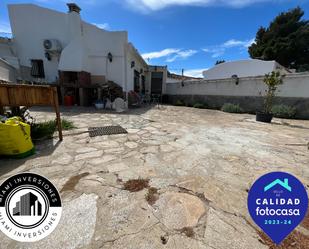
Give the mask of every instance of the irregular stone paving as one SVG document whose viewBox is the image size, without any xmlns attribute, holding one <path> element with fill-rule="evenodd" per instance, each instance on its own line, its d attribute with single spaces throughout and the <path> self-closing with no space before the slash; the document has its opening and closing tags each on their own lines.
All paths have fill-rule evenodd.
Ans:
<svg viewBox="0 0 309 249">
<path fill-rule="evenodd" d="M 0 233 L 1 248 L 130 248 L 134 249 L 169 248 L 206 248 L 227 249 L 268 248 L 261 240 L 246 208 L 247 192 L 254 180 L 263 174 L 272 171 L 287 171 L 298 177 L 308 188 L 309 184 L 309 152 L 305 146 L 290 146 L 285 144 L 306 144 L 309 140 L 309 121 L 275 120 L 272 125 L 254 122 L 254 115 L 227 114 L 217 111 L 178 107 L 164 106 L 160 108 L 136 109 L 124 114 L 98 112 L 91 108 L 81 108 L 63 109 L 62 116 L 74 122 L 78 129 L 66 132 L 62 143 L 58 143 L 57 136 L 52 140 L 38 142 L 36 146 L 37 154 L 24 160 L 0 160 L 1 182 L 11 175 L 21 172 L 28 171 L 41 174 L 49 178 L 61 192 L 63 204 L 63 217 L 57 229 L 48 237 L 37 243 L 25 244 L 11 241 Z M 132 193 L 122 189 L 122 182 L 138 178 L 150 179 L 150 186 L 158 189 L 159 198 L 153 205 L 149 205 L 146 200 L 147 189 Z M 90 138 L 86 128 L 119 124 L 128 130 L 128 134 L 105 136 Z M 40 121 L 54 119 L 54 114 L 50 109 L 32 109 L 32 114 Z M 80 179 L 73 188 L 61 190 L 71 177 L 81 175 Z M 191 229 L 191 236 L 184 232 L 187 228 Z"/>
</svg>

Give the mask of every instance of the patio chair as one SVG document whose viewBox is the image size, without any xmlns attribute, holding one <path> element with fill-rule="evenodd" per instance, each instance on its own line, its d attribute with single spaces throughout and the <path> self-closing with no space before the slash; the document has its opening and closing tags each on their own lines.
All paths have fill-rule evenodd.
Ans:
<svg viewBox="0 0 309 249">
<path fill-rule="evenodd" d="M 162 102 L 162 95 L 160 94 L 152 94 L 151 97 L 151 103 L 155 105 L 156 105 L 159 109 Z"/>
<path fill-rule="evenodd" d="M 150 105 L 151 103 L 151 95 L 149 94 L 145 94 L 144 98 L 143 102 L 144 100 L 144 104 Z"/>
</svg>

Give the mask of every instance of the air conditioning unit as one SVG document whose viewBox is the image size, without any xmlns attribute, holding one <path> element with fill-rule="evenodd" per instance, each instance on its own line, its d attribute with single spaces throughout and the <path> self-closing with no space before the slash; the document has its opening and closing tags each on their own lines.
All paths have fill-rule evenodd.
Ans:
<svg viewBox="0 0 309 249">
<path fill-rule="evenodd" d="M 46 39 L 43 41 L 43 45 L 46 51 L 51 52 L 61 52 L 62 48 L 61 44 L 58 40 L 54 39 Z"/>
</svg>

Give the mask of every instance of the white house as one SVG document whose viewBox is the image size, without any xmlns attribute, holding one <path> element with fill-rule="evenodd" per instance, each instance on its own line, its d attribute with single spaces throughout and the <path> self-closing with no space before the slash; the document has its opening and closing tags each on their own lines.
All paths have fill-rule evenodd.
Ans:
<svg viewBox="0 0 309 249">
<path fill-rule="evenodd" d="M 275 61 L 266 61 L 254 59 L 247 60 L 243 60 L 227 62 L 219 64 L 210 69 L 203 72 L 204 79 L 208 80 L 221 79 L 231 78 L 232 76 L 236 76 L 239 78 L 243 77 L 247 77 L 262 76 L 273 71 L 279 70 L 285 74 L 290 73 L 290 71 Z"/>
<path fill-rule="evenodd" d="M 72 84 L 81 89 L 96 85 L 102 85 L 111 80 L 122 88 L 125 94 L 133 90 L 143 92 L 147 91 L 151 92 L 151 72 L 147 64 L 132 44 L 128 42 L 128 35 L 126 31 L 109 31 L 101 29 L 96 26 L 83 21 L 80 15 L 81 9 L 75 3 L 67 4 L 69 9 L 68 13 L 64 13 L 56 11 L 30 4 L 12 4 L 8 5 L 9 14 L 13 37 L 13 46 L 19 62 L 19 77 L 24 80 L 53 83 L 58 81 L 68 88 Z M 82 90 L 78 93 L 83 95 Z M 0 57 L 2 57 L 1 50 Z"/>
<path fill-rule="evenodd" d="M 0 81 L 11 82 L 15 82 L 16 80 L 16 74 L 17 76 L 16 68 L 8 62 L 5 60 L 0 58 Z"/>
<path fill-rule="evenodd" d="M 15 55 L 15 52 L 13 47 L 13 43 L 11 39 L 7 38 L 0 37 L 0 80 L 11 82 L 12 82 L 16 81 L 16 77 L 18 73 L 19 68 L 19 64 L 18 59 Z"/>
</svg>

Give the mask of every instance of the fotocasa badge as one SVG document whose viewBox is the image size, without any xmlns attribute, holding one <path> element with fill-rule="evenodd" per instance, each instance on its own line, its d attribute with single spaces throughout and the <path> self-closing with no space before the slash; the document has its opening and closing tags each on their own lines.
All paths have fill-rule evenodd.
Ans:
<svg viewBox="0 0 309 249">
<path fill-rule="evenodd" d="M 308 207 L 308 196 L 304 185 L 294 176 L 288 173 L 282 172 L 273 172 L 264 175 L 257 180 L 250 189 L 248 197 L 248 209 L 252 218 L 259 227 L 271 238 L 274 243 L 279 244 L 300 224 L 306 215 Z"/>
</svg>

